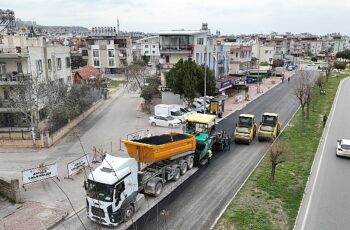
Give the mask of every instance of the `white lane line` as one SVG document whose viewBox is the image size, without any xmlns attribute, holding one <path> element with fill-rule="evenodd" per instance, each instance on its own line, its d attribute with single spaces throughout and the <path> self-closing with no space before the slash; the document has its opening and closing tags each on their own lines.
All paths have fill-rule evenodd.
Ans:
<svg viewBox="0 0 350 230">
<path fill-rule="evenodd" d="M 213 224 L 211 225 L 210 229 L 213 229 L 214 227 L 217 223 L 226 210 L 238 193 L 242 188 L 250 177 L 251 175 L 256 169 L 264 158 L 269 149 L 269 147 L 262 156 L 255 166 L 251 171 L 244 181 L 239 187 L 238 190 L 237 190 L 229 201 L 221 211 L 218 216 L 215 220 Z M 284 130 L 288 125 L 292 119 L 299 110 L 300 108 L 300 104 L 293 114 L 282 129 L 278 137 L 279 137 Z M 276 142 L 278 138 L 276 138 L 270 146 L 271 146 Z"/>
<path fill-rule="evenodd" d="M 330 120 L 329 125 L 327 121 L 326 128 L 326 135 L 324 139 L 323 140 L 323 145 L 322 147 L 320 159 L 318 163 L 314 181 L 313 182 L 309 199 L 307 205 L 301 228 L 301 230 L 304 230 L 306 222 L 310 208 L 312 199 L 316 185 L 317 180 L 318 178 L 320 167 L 322 163 L 322 159 L 324 154 L 324 151 L 329 132 L 329 129 L 333 121 L 333 117 L 338 100 L 342 86 L 345 80 L 349 79 L 347 78 L 346 78 L 342 80 L 337 91 L 335 100 L 332 106 Z M 314 161 L 314 163 L 317 157 L 315 156 Z M 312 171 L 310 174 L 311 175 Z"/>
</svg>

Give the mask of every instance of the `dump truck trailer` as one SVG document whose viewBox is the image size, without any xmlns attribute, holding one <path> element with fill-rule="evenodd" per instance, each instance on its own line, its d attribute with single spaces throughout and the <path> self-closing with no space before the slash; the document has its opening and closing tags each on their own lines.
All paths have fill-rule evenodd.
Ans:
<svg viewBox="0 0 350 230">
<path fill-rule="evenodd" d="M 84 185 L 87 192 L 87 212 L 88 218 L 103 225 L 112 226 L 117 226 L 123 222 L 127 223 L 132 218 L 134 213 L 140 208 L 146 199 L 151 200 L 148 204 L 149 208 L 153 207 L 155 202 L 158 202 L 171 192 L 169 192 L 170 188 L 166 186 L 168 182 L 172 181 L 172 187 L 176 187 L 192 175 L 198 168 L 193 168 L 196 155 L 196 138 L 192 135 L 176 133 L 171 133 L 162 135 L 149 137 L 138 140 L 128 141 L 122 141 L 125 145 L 130 158 L 123 158 L 107 155 L 101 165 L 94 170 L 89 176 Z M 164 189 L 166 194 L 161 194 Z M 141 209 L 145 213 L 145 208 Z M 145 196 L 146 193 L 151 196 Z"/>
</svg>

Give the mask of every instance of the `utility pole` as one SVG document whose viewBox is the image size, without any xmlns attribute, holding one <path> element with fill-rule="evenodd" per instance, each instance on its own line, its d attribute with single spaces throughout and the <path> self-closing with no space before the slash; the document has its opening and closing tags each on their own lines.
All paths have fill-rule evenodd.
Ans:
<svg viewBox="0 0 350 230">
<path fill-rule="evenodd" d="M 207 47 L 205 44 L 204 60 L 205 58 L 204 62 L 205 60 L 204 67 L 204 71 L 205 69 L 204 74 L 204 97 L 206 97 L 206 74 L 207 62 L 206 58 L 207 60 Z"/>
<path fill-rule="evenodd" d="M 261 49 L 260 44 L 260 40 L 258 36 L 258 82 L 257 93 L 260 93 L 260 47 Z"/>
</svg>

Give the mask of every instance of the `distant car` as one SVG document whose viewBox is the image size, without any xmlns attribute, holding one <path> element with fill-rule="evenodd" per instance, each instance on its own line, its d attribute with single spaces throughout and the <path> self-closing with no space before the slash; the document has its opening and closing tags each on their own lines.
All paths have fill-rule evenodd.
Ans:
<svg viewBox="0 0 350 230">
<path fill-rule="evenodd" d="M 153 63 L 152 62 L 148 62 L 147 66 L 150 67 L 152 67 Z"/>
<path fill-rule="evenodd" d="M 294 70 L 292 69 L 294 68 L 290 65 L 291 66 L 288 66 L 287 70 L 290 71 Z"/>
<path fill-rule="evenodd" d="M 339 156 L 350 157 L 350 140 L 344 139 L 340 139 L 342 140 L 337 140 L 337 145 L 336 156 Z"/>
<path fill-rule="evenodd" d="M 179 127 L 181 123 L 182 122 L 178 119 L 173 118 L 172 116 L 159 115 L 157 116 L 151 116 L 149 119 L 149 123 L 153 126 L 159 126 L 173 128 Z"/>
</svg>

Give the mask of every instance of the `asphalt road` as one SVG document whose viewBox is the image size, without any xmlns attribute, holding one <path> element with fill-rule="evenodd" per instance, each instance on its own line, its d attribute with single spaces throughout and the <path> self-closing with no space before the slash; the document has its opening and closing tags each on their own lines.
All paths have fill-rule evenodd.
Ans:
<svg viewBox="0 0 350 230">
<path fill-rule="evenodd" d="M 223 152 L 215 155 L 210 165 L 202 168 L 195 175 L 190 178 L 162 202 L 158 205 L 158 210 L 166 210 L 168 215 L 157 215 L 157 208 L 153 209 L 137 222 L 137 226 L 133 226 L 128 229 L 143 229 L 147 230 L 162 229 L 209 229 L 214 223 L 216 219 L 259 161 L 269 146 L 267 143 L 259 143 L 256 139 L 250 146 L 233 144 L 230 152 Z M 263 112 L 274 112 L 279 113 L 283 127 L 293 115 L 299 106 L 299 105 L 293 93 L 295 78 L 289 84 L 286 82 L 277 86 L 249 104 L 240 111 L 235 112 L 220 123 L 220 126 L 228 132 L 232 134 L 238 115 L 242 113 L 248 113 L 255 114 L 259 123 Z M 318 71 L 312 71 L 314 76 L 318 75 Z"/>
<path fill-rule="evenodd" d="M 261 143 L 256 140 L 249 146 L 232 144 L 230 151 L 215 154 L 210 164 L 200 169 L 154 208 L 147 213 L 128 229 L 143 229 L 147 230 L 166 229 L 189 229 L 193 230 L 200 229 L 210 229 L 221 212 L 233 196 L 238 190 L 267 150 L 269 143 Z M 293 77 L 291 82 L 278 85 L 247 105 L 243 109 L 232 114 L 218 124 L 217 129 L 224 129 L 229 133 L 233 132 L 238 115 L 242 113 L 248 113 L 255 114 L 259 123 L 263 112 L 274 112 L 279 113 L 283 128 L 299 107 L 298 102 L 293 94 L 295 80 Z M 54 229 L 60 230 L 67 229 L 82 229 L 81 225 L 75 216 L 68 219 Z M 97 225 L 87 219 L 85 208 L 79 214 L 85 226 L 89 229 L 109 229 Z M 314 76 L 318 75 L 318 71 L 313 71 Z"/>
<path fill-rule="evenodd" d="M 350 88 L 350 79 L 346 79 L 343 83 L 340 89 L 337 101 L 333 104 L 334 114 L 332 110 L 325 128 L 322 141 L 319 147 L 306 190 L 304 199 L 301 206 L 295 229 L 310 230 L 327 230 L 331 229 L 342 230 L 350 229 L 350 220 L 349 216 L 350 212 L 350 159 L 340 158 L 336 157 L 336 141 L 343 138 L 350 139 L 350 112 L 349 108 Z"/>
</svg>

